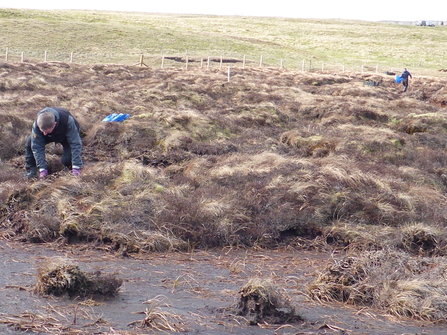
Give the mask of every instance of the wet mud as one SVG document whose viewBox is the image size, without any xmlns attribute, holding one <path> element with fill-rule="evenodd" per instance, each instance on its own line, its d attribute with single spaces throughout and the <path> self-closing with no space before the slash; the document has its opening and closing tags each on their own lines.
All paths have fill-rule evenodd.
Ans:
<svg viewBox="0 0 447 335">
<path fill-rule="evenodd" d="M 338 304 L 321 304 L 309 300 L 305 293 L 305 286 L 333 255 L 308 251 L 224 250 L 198 251 L 187 253 L 157 253 L 127 257 L 87 249 L 81 246 L 59 246 L 52 244 L 20 244 L 1 241 L 0 248 L 2 259 L 0 266 L 0 334 L 22 334 L 26 333 L 45 334 L 145 334 L 171 333 L 219 335 L 230 334 L 258 335 L 266 334 L 440 334 L 444 332 L 444 326 L 391 317 L 369 309 Z M 37 265 L 47 257 L 67 257 L 85 271 L 99 271 L 106 274 L 113 274 L 124 281 L 117 296 L 109 298 L 95 297 L 66 297 L 42 296 L 33 292 L 37 276 Z M 285 291 L 301 320 L 294 323 L 280 324 L 261 323 L 251 326 L 244 317 L 236 314 L 234 307 L 238 302 L 240 288 L 251 278 L 268 278 Z M 159 322 L 147 316 L 159 316 Z"/>
</svg>

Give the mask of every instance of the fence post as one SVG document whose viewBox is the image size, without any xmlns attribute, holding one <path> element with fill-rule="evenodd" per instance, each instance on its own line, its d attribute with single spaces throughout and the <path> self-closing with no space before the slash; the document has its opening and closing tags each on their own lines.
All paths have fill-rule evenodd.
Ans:
<svg viewBox="0 0 447 335">
<path fill-rule="evenodd" d="M 262 67 L 263 65 L 263 57 L 261 54 L 260 61 L 260 65 L 258 66 Z"/>
<path fill-rule="evenodd" d="M 44 54 L 44 62 L 47 62 L 47 51 L 45 51 Z"/>
<path fill-rule="evenodd" d="M 223 57 L 221 54 L 220 58 L 220 62 L 219 69 L 222 69 L 223 61 Z"/>
<path fill-rule="evenodd" d="M 208 56 L 207 63 L 207 69 L 211 68 L 210 67 L 210 56 Z"/>
<path fill-rule="evenodd" d="M 5 61 L 6 62 L 8 62 L 8 48 L 6 48 Z"/>
<path fill-rule="evenodd" d="M 21 55 L 21 61 L 23 64 L 24 60 L 24 52 L 22 52 Z"/>
<path fill-rule="evenodd" d="M 303 59 L 302 66 L 302 71 L 306 70 L 305 69 L 305 59 Z"/>
<path fill-rule="evenodd" d="M 362 65 L 361 67 L 361 71 L 363 74 L 364 70 L 364 65 Z"/>
<path fill-rule="evenodd" d="M 142 55 L 141 54 L 139 63 L 134 64 L 136 65 L 143 66 L 143 65 L 147 67 L 148 67 L 144 62 L 144 55 Z"/>
<path fill-rule="evenodd" d="M 378 73 L 379 65 L 378 63 L 376 66 L 376 73 Z"/>
<path fill-rule="evenodd" d="M 342 72 L 345 72 L 345 65 L 343 65 L 342 68 Z"/>
<path fill-rule="evenodd" d="M 162 59 L 161 66 L 162 70 L 164 67 L 164 63 L 165 57 L 163 54 Z"/>
<path fill-rule="evenodd" d="M 246 55 L 243 56 L 243 61 L 242 68 L 245 69 L 246 59 Z"/>
<path fill-rule="evenodd" d="M 281 59 L 280 62 L 280 68 L 283 69 L 283 59 Z"/>
<path fill-rule="evenodd" d="M 185 64 L 186 62 L 185 67 L 186 71 L 188 68 L 188 64 L 189 58 L 188 60 L 188 55 L 186 55 L 186 57 Z"/>
<path fill-rule="evenodd" d="M 228 82 L 230 82 L 230 66 L 228 66 Z"/>
<path fill-rule="evenodd" d="M 70 57 L 70 63 L 73 63 L 73 52 L 71 52 Z"/>
<path fill-rule="evenodd" d="M 201 59 L 201 63 L 200 68 L 203 68 L 203 56 Z"/>
</svg>

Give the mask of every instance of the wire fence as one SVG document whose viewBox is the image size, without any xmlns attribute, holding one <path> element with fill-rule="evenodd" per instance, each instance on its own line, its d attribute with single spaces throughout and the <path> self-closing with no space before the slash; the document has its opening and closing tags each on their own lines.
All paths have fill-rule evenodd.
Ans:
<svg viewBox="0 0 447 335">
<path fill-rule="evenodd" d="M 226 70 L 230 68 L 263 67 L 300 70 L 304 71 L 333 72 L 392 73 L 401 71 L 401 67 L 380 63 L 375 63 L 368 61 L 353 60 L 344 64 L 340 64 L 313 59 L 283 59 L 275 57 L 262 55 L 256 56 L 251 56 L 235 54 L 230 56 L 224 55 L 212 56 L 190 55 L 187 52 L 183 53 L 160 55 L 149 55 L 125 53 L 102 53 L 98 52 L 86 53 L 76 53 L 37 51 L 26 52 L 18 50 L 9 50 L 7 47 L 3 58 L 5 62 L 28 62 L 32 63 L 49 62 L 57 62 L 81 64 L 114 64 L 144 66 L 154 68 L 181 68 L 185 69 L 204 68 L 216 68 Z M 421 68 L 421 64 L 414 64 L 413 68 Z"/>
</svg>

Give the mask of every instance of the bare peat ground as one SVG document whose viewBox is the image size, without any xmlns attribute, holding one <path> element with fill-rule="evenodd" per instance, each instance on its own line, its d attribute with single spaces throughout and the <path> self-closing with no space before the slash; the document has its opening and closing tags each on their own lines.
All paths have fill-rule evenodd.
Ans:
<svg viewBox="0 0 447 335">
<path fill-rule="evenodd" d="M 0 246 L 2 257 L 0 276 L 0 299 L 1 303 L 0 330 L 1 334 L 21 334 L 26 333 L 51 334 L 149 334 L 181 332 L 185 334 L 207 334 L 211 335 L 238 334 L 443 334 L 443 326 L 391 317 L 366 308 L 357 308 L 339 304 L 319 304 L 308 300 L 303 292 L 305 286 L 325 264 L 329 257 L 337 256 L 313 251 L 231 250 L 200 251 L 187 253 L 157 253 L 127 257 L 118 256 L 74 246 L 60 248 L 53 244 L 18 244 L 1 241 Z M 57 256 L 67 257 L 77 263 L 81 269 L 114 274 L 125 281 L 118 296 L 107 300 L 95 299 L 70 299 L 62 297 L 45 297 L 34 294 L 31 289 L 36 282 L 36 264 L 44 258 Z M 231 312 L 231 307 L 237 303 L 239 289 L 251 277 L 268 278 L 285 289 L 298 314 L 303 318 L 303 322 L 281 325 L 268 324 L 249 326 L 243 318 Z M 145 309 L 162 311 L 173 327 L 172 331 L 141 327 Z"/>
</svg>

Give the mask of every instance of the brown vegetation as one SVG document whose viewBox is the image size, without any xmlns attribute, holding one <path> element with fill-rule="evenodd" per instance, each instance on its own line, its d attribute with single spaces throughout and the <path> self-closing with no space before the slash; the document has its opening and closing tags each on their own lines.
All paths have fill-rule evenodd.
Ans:
<svg viewBox="0 0 447 335">
<path fill-rule="evenodd" d="M 56 63 L 24 64 L 0 64 L 0 143 L 0 226 L 4 238 L 33 242 L 85 243 L 122 254 L 210 247 L 302 245 L 304 239 L 356 251 L 361 250 L 396 255 L 432 257 L 445 255 L 447 239 L 445 232 L 447 179 L 445 79 L 415 78 L 407 94 L 388 76 L 353 73 L 313 73 L 262 68 L 233 71 L 230 83 L 225 73 L 215 70 L 154 69 L 119 65 L 93 66 Z M 24 143 L 37 112 L 47 106 L 60 106 L 69 109 L 81 123 L 85 165 L 80 178 L 73 178 L 59 163 L 60 147 L 49 145 L 47 151 L 51 174 L 47 180 L 26 180 L 24 176 Z M 374 260 L 367 264 L 350 256 L 347 260 L 349 274 L 330 268 L 310 292 L 319 300 L 339 300 L 381 307 L 397 314 L 433 320 L 438 318 L 437 314 L 411 310 L 398 302 L 385 302 L 375 297 L 387 295 L 380 290 L 392 284 L 386 279 L 372 286 L 363 280 L 372 262 L 375 271 L 382 272 L 375 253 Z M 107 123 L 100 121 L 110 113 L 128 113 L 132 117 L 121 123 Z M 362 84 L 369 80 L 380 83 L 377 87 Z M 410 282 L 399 281 L 391 285 L 405 285 Z M 414 284 L 420 277 L 406 278 Z M 379 263 L 392 261 L 386 258 Z"/>
<path fill-rule="evenodd" d="M 1 64 L 1 129 L 0 220 L 4 235 L 34 242 L 45 242 L 58 240 L 95 242 L 124 253 L 157 250 L 182 250 L 192 247 L 243 245 L 273 246 L 304 237 L 312 239 L 333 230 L 334 224 L 350 225 L 376 234 L 416 223 L 442 229 L 447 214 L 444 206 L 447 174 L 444 135 L 447 127 L 444 108 L 435 103 L 443 93 L 443 80 L 418 77 L 408 94 L 402 94 L 392 77 L 351 73 L 323 74 L 267 69 L 236 70 L 229 84 L 224 73 L 217 71 L 193 71 L 117 66 L 87 66 L 58 63 L 38 64 Z M 23 183 L 23 146 L 36 113 L 46 106 L 60 106 L 69 109 L 82 125 L 85 167 L 80 178 L 72 178 L 59 164 L 60 146 L 48 146 L 48 160 L 53 174 L 48 180 Z M 106 123 L 100 121 L 110 113 L 129 113 L 131 118 L 122 123 Z M 445 237 L 441 234 L 431 241 L 438 255 L 444 253 Z M 345 245 L 356 242 L 330 235 L 330 241 Z M 363 86 L 363 80 L 381 81 L 378 87 Z M 381 247 L 375 236 L 371 236 L 369 246 Z M 395 229 L 395 242 L 399 240 L 399 229 Z"/>
<path fill-rule="evenodd" d="M 85 272 L 80 270 L 78 266 L 67 259 L 55 258 L 49 258 L 40 264 L 38 268 L 37 282 L 34 289 L 37 293 L 56 296 L 67 295 L 71 297 L 82 297 L 99 295 L 106 297 L 112 297 L 116 295 L 123 281 L 117 278 L 113 275 L 103 275 L 99 272 Z"/>
<path fill-rule="evenodd" d="M 301 317 L 296 314 L 295 309 L 290 303 L 284 292 L 271 281 L 259 278 L 252 278 L 244 285 L 239 289 L 240 298 L 236 308 L 237 314 L 244 317 L 250 325 L 255 325 L 260 323 L 275 324 L 287 323 L 300 321 Z"/>
<path fill-rule="evenodd" d="M 358 256 L 349 255 L 338 260 L 333 260 L 306 289 L 311 297 L 320 301 L 340 301 L 359 306 L 365 306 L 374 308 L 396 316 L 412 318 L 437 322 L 445 322 L 447 307 L 446 303 L 447 287 L 445 280 L 446 263 L 444 258 L 416 258 L 402 252 L 388 251 L 371 251 Z"/>
</svg>

